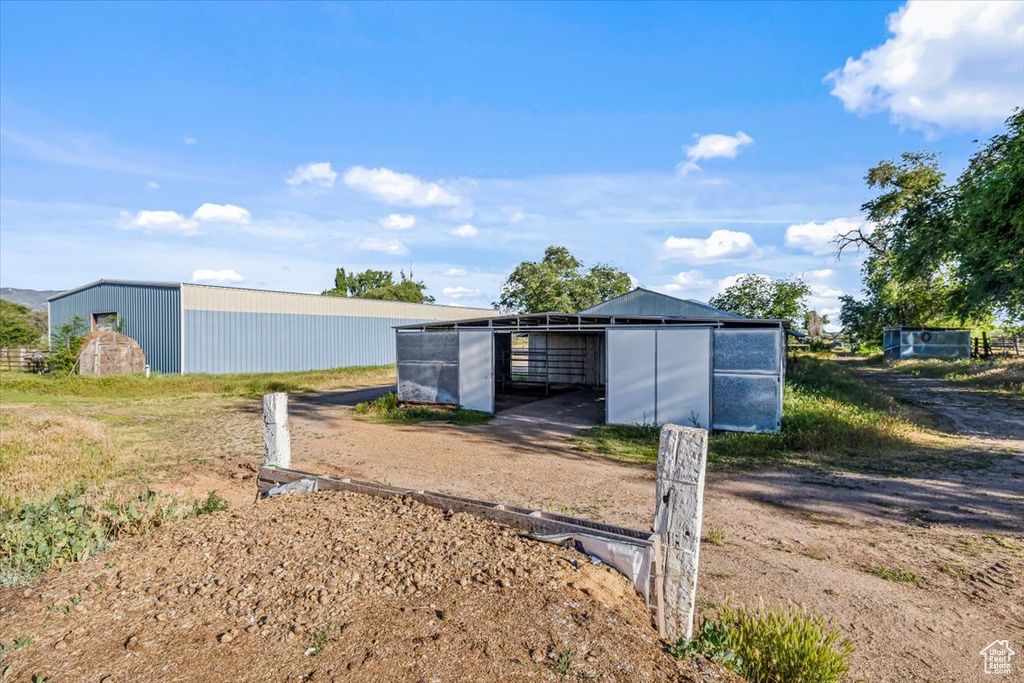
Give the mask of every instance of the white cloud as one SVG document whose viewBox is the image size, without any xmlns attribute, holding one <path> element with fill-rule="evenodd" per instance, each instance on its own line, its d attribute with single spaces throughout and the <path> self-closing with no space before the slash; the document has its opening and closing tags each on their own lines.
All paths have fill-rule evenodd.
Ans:
<svg viewBox="0 0 1024 683">
<path fill-rule="evenodd" d="M 818 255 L 823 255 L 835 252 L 837 246 L 835 240 L 839 236 L 867 226 L 867 222 L 860 217 L 834 219 L 822 223 L 812 222 L 791 225 L 786 229 L 785 238 L 785 244 L 789 247 L 806 251 Z"/>
<path fill-rule="evenodd" d="M 824 285 L 812 285 L 810 287 L 812 296 L 820 298 L 836 298 L 844 294 L 843 290 L 837 288 Z"/>
<path fill-rule="evenodd" d="M 244 276 L 232 269 L 222 269 L 218 270 L 208 269 L 198 269 L 193 271 L 191 279 L 195 282 L 240 282 L 245 280 Z"/>
<path fill-rule="evenodd" d="M 245 225 L 250 223 L 251 219 L 251 215 L 249 211 L 241 207 L 230 204 L 220 204 L 204 203 L 194 212 L 192 218 L 200 222 Z"/>
<path fill-rule="evenodd" d="M 501 208 L 501 212 L 509 223 L 514 224 L 522 222 L 525 218 L 525 214 L 522 208 L 509 206 L 505 206 Z"/>
<path fill-rule="evenodd" d="M 122 212 L 122 227 L 133 228 L 154 232 L 179 232 L 185 235 L 194 235 L 199 233 L 199 225 L 197 221 L 190 219 L 175 211 L 155 210 L 145 210 L 137 212 L 134 216 L 126 212 Z"/>
<path fill-rule="evenodd" d="M 819 269 L 815 270 L 811 270 L 803 272 L 803 276 L 806 280 L 817 281 L 826 280 L 834 275 L 835 271 L 831 269 Z"/>
<path fill-rule="evenodd" d="M 478 231 L 476 227 L 468 223 L 460 226 L 452 230 L 450 234 L 454 236 L 465 238 L 472 238 L 478 236 Z"/>
<path fill-rule="evenodd" d="M 449 277 L 464 277 L 468 275 L 468 271 L 465 269 L 456 267 L 452 267 L 443 271 L 442 275 Z"/>
<path fill-rule="evenodd" d="M 382 227 L 393 230 L 404 230 L 411 229 L 416 224 L 416 219 L 414 215 L 394 214 L 390 214 L 386 217 L 381 219 L 379 222 Z"/>
<path fill-rule="evenodd" d="M 157 189 L 160 187 L 159 184 L 153 181 L 149 181 L 146 186 L 150 189 Z"/>
<path fill-rule="evenodd" d="M 385 240 L 371 237 L 362 239 L 358 244 L 359 248 L 365 250 L 378 251 L 393 255 L 403 255 L 409 252 L 402 242 L 398 240 Z"/>
<path fill-rule="evenodd" d="M 127 212 L 121 212 L 121 227 L 146 230 L 152 232 L 178 232 L 188 236 L 200 234 L 202 224 L 228 224 L 246 226 L 251 222 L 250 212 L 237 205 L 204 203 L 188 218 L 178 212 L 163 210 L 142 210 L 133 215 Z"/>
<path fill-rule="evenodd" d="M 697 142 L 693 145 L 686 148 L 687 160 L 677 166 L 677 171 L 684 176 L 691 171 L 701 170 L 697 162 L 705 159 L 718 158 L 735 158 L 738 154 L 741 147 L 752 144 L 755 140 L 743 132 L 739 131 L 735 135 L 715 134 L 702 135 L 694 134 Z"/>
<path fill-rule="evenodd" d="M 361 166 L 354 166 L 346 172 L 343 179 L 345 184 L 353 188 L 376 196 L 387 203 L 420 207 L 437 206 L 458 206 L 461 201 L 459 196 L 436 183 L 423 181 L 411 175 L 399 173 L 386 168 L 369 169 Z"/>
<path fill-rule="evenodd" d="M 662 258 L 682 258 L 698 261 L 707 262 L 727 260 L 751 254 L 756 251 L 756 244 L 749 233 L 721 229 L 713 231 L 707 239 L 672 236 L 664 240 Z"/>
<path fill-rule="evenodd" d="M 716 286 L 715 281 L 708 279 L 703 271 L 697 270 L 690 270 L 680 272 L 670 278 L 670 282 L 654 288 L 655 290 L 670 294 L 684 294 L 698 297 L 708 293 Z"/>
<path fill-rule="evenodd" d="M 311 162 L 306 164 L 298 166 L 290 177 L 286 179 L 286 183 L 293 186 L 297 186 L 307 183 L 315 187 L 324 188 L 331 188 L 334 186 L 338 173 L 333 170 L 330 162 Z"/>
<path fill-rule="evenodd" d="M 681 272 L 672 277 L 672 283 L 679 286 L 685 286 L 706 287 L 713 283 L 704 277 L 704 273 L 699 270 L 690 270 Z"/>
<path fill-rule="evenodd" d="M 749 273 L 738 273 L 722 278 L 717 285 L 717 293 L 722 293 L 730 287 L 738 283 L 740 279 L 750 275 Z"/>
<path fill-rule="evenodd" d="M 197 138 L 189 136 L 185 136 L 183 139 L 184 144 L 188 145 L 192 145 L 196 144 L 197 140 Z"/>
<path fill-rule="evenodd" d="M 451 298 L 454 299 L 479 296 L 481 294 L 481 290 L 477 289 L 472 289 L 464 287 L 446 287 L 442 289 L 442 294 Z"/>
<path fill-rule="evenodd" d="M 834 84 L 831 93 L 839 98 L 847 111 L 863 115 L 888 110 L 893 121 L 911 128 L 982 129 L 997 126 L 1018 106 L 1024 103 L 1024 3 L 1017 1 L 961 1 L 927 2 L 912 0 L 887 18 L 887 26 L 893 36 L 881 45 L 865 52 L 858 59 L 848 58 L 844 66 L 829 73 L 825 78 Z"/>
</svg>

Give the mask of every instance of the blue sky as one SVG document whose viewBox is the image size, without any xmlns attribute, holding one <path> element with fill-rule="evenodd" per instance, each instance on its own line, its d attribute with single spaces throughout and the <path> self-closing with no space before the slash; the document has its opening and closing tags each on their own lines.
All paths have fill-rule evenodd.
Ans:
<svg viewBox="0 0 1024 683">
<path fill-rule="evenodd" d="M 0 9 L 0 276 L 3 286 L 60 289 L 104 277 L 204 282 L 312 292 L 330 287 L 335 267 L 410 269 L 443 304 L 488 305 L 515 264 L 539 258 L 548 244 L 563 244 L 588 263 L 609 262 L 626 270 L 643 286 L 704 301 L 743 273 L 802 274 L 814 285 L 813 305 L 834 315 L 838 293 L 858 291 L 857 258 L 832 259 L 829 238 L 858 223 L 858 206 L 870 196 L 862 179 L 868 167 L 905 150 L 934 148 L 951 174 L 959 173 L 979 139 L 998 132 L 1013 107 L 1024 103 L 1024 3 L 668 3 L 530 4 L 151 3 L 71 4 L 3 2 Z"/>
</svg>

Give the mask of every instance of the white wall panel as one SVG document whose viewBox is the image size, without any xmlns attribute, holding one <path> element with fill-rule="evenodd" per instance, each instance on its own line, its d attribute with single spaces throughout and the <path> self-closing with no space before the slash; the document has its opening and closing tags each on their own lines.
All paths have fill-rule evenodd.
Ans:
<svg viewBox="0 0 1024 683">
<path fill-rule="evenodd" d="M 494 381 L 493 334 L 490 329 L 476 330 L 463 329 L 458 331 L 459 341 L 459 402 L 462 407 L 490 413 L 494 413 Z"/>
<path fill-rule="evenodd" d="M 606 390 L 606 423 L 611 424 L 654 424 L 656 420 L 656 330 L 650 329 L 633 330 L 609 328 L 606 333 L 608 372 Z"/>
<path fill-rule="evenodd" d="M 711 405 L 711 330 L 707 328 L 657 330 L 657 398 L 656 421 L 659 425 L 669 423 L 685 426 L 698 426 L 706 429 L 710 427 Z"/>
</svg>

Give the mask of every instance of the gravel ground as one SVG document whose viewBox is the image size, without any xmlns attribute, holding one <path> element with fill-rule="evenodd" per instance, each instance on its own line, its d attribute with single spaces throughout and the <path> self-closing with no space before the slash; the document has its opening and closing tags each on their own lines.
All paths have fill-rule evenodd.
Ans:
<svg viewBox="0 0 1024 683">
<path fill-rule="evenodd" d="M 0 643 L 28 637 L 32 644 L 6 655 L 8 681 L 268 681 L 482 681 L 587 679 L 618 681 L 737 681 L 708 664 L 680 664 L 665 652 L 642 601 L 624 577 L 574 551 L 526 539 L 513 530 L 461 513 L 451 513 L 403 499 L 380 499 L 354 494 L 328 492 L 277 498 L 166 527 L 149 536 L 120 543 L 113 551 L 47 575 L 30 588 L 0 589 Z"/>
</svg>

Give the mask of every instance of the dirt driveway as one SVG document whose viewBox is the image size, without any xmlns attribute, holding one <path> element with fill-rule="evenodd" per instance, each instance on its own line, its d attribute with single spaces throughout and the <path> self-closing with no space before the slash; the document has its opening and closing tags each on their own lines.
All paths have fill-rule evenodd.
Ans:
<svg viewBox="0 0 1024 683">
<path fill-rule="evenodd" d="M 1009 639 L 1014 646 L 1024 646 L 1024 457 L 1017 434 L 992 431 L 962 437 L 963 452 L 990 453 L 993 465 L 983 471 L 953 471 L 929 479 L 769 470 L 740 475 L 708 474 L 704 524 L 724 530 L 724 546 L 704 545 L 698 598 L 706 609 L 726 599 L 778 603 L 797 602 L 828 616 L 857 643 L 852 678 L 870 681 L 983 681 L 981 649 L 995 639 Z M 579 425 L 567 426 L 542 405 L 531 404 L 532 419 L 497 418 L 489 425 L 459 428 L 443 424 L 393 426 L 355 420 L 343 400 L 297 400 L 293 414 L 293 464 L 298 468 L 541 508 L 639 528 L 649 528 L 653 512 L 654 476 L 652 467 L 623 464 L 575 450 L 570 436 Z M 867 377 L 888 392 L 893 381 L 883 374 Z M 960 429 L 955 422 L 944 423 L 951 434 Z M 1014 410 L 1012 401 L 997 410 Z M 892 580 L 900 571 L 907 581 Z"/>
</svg>

